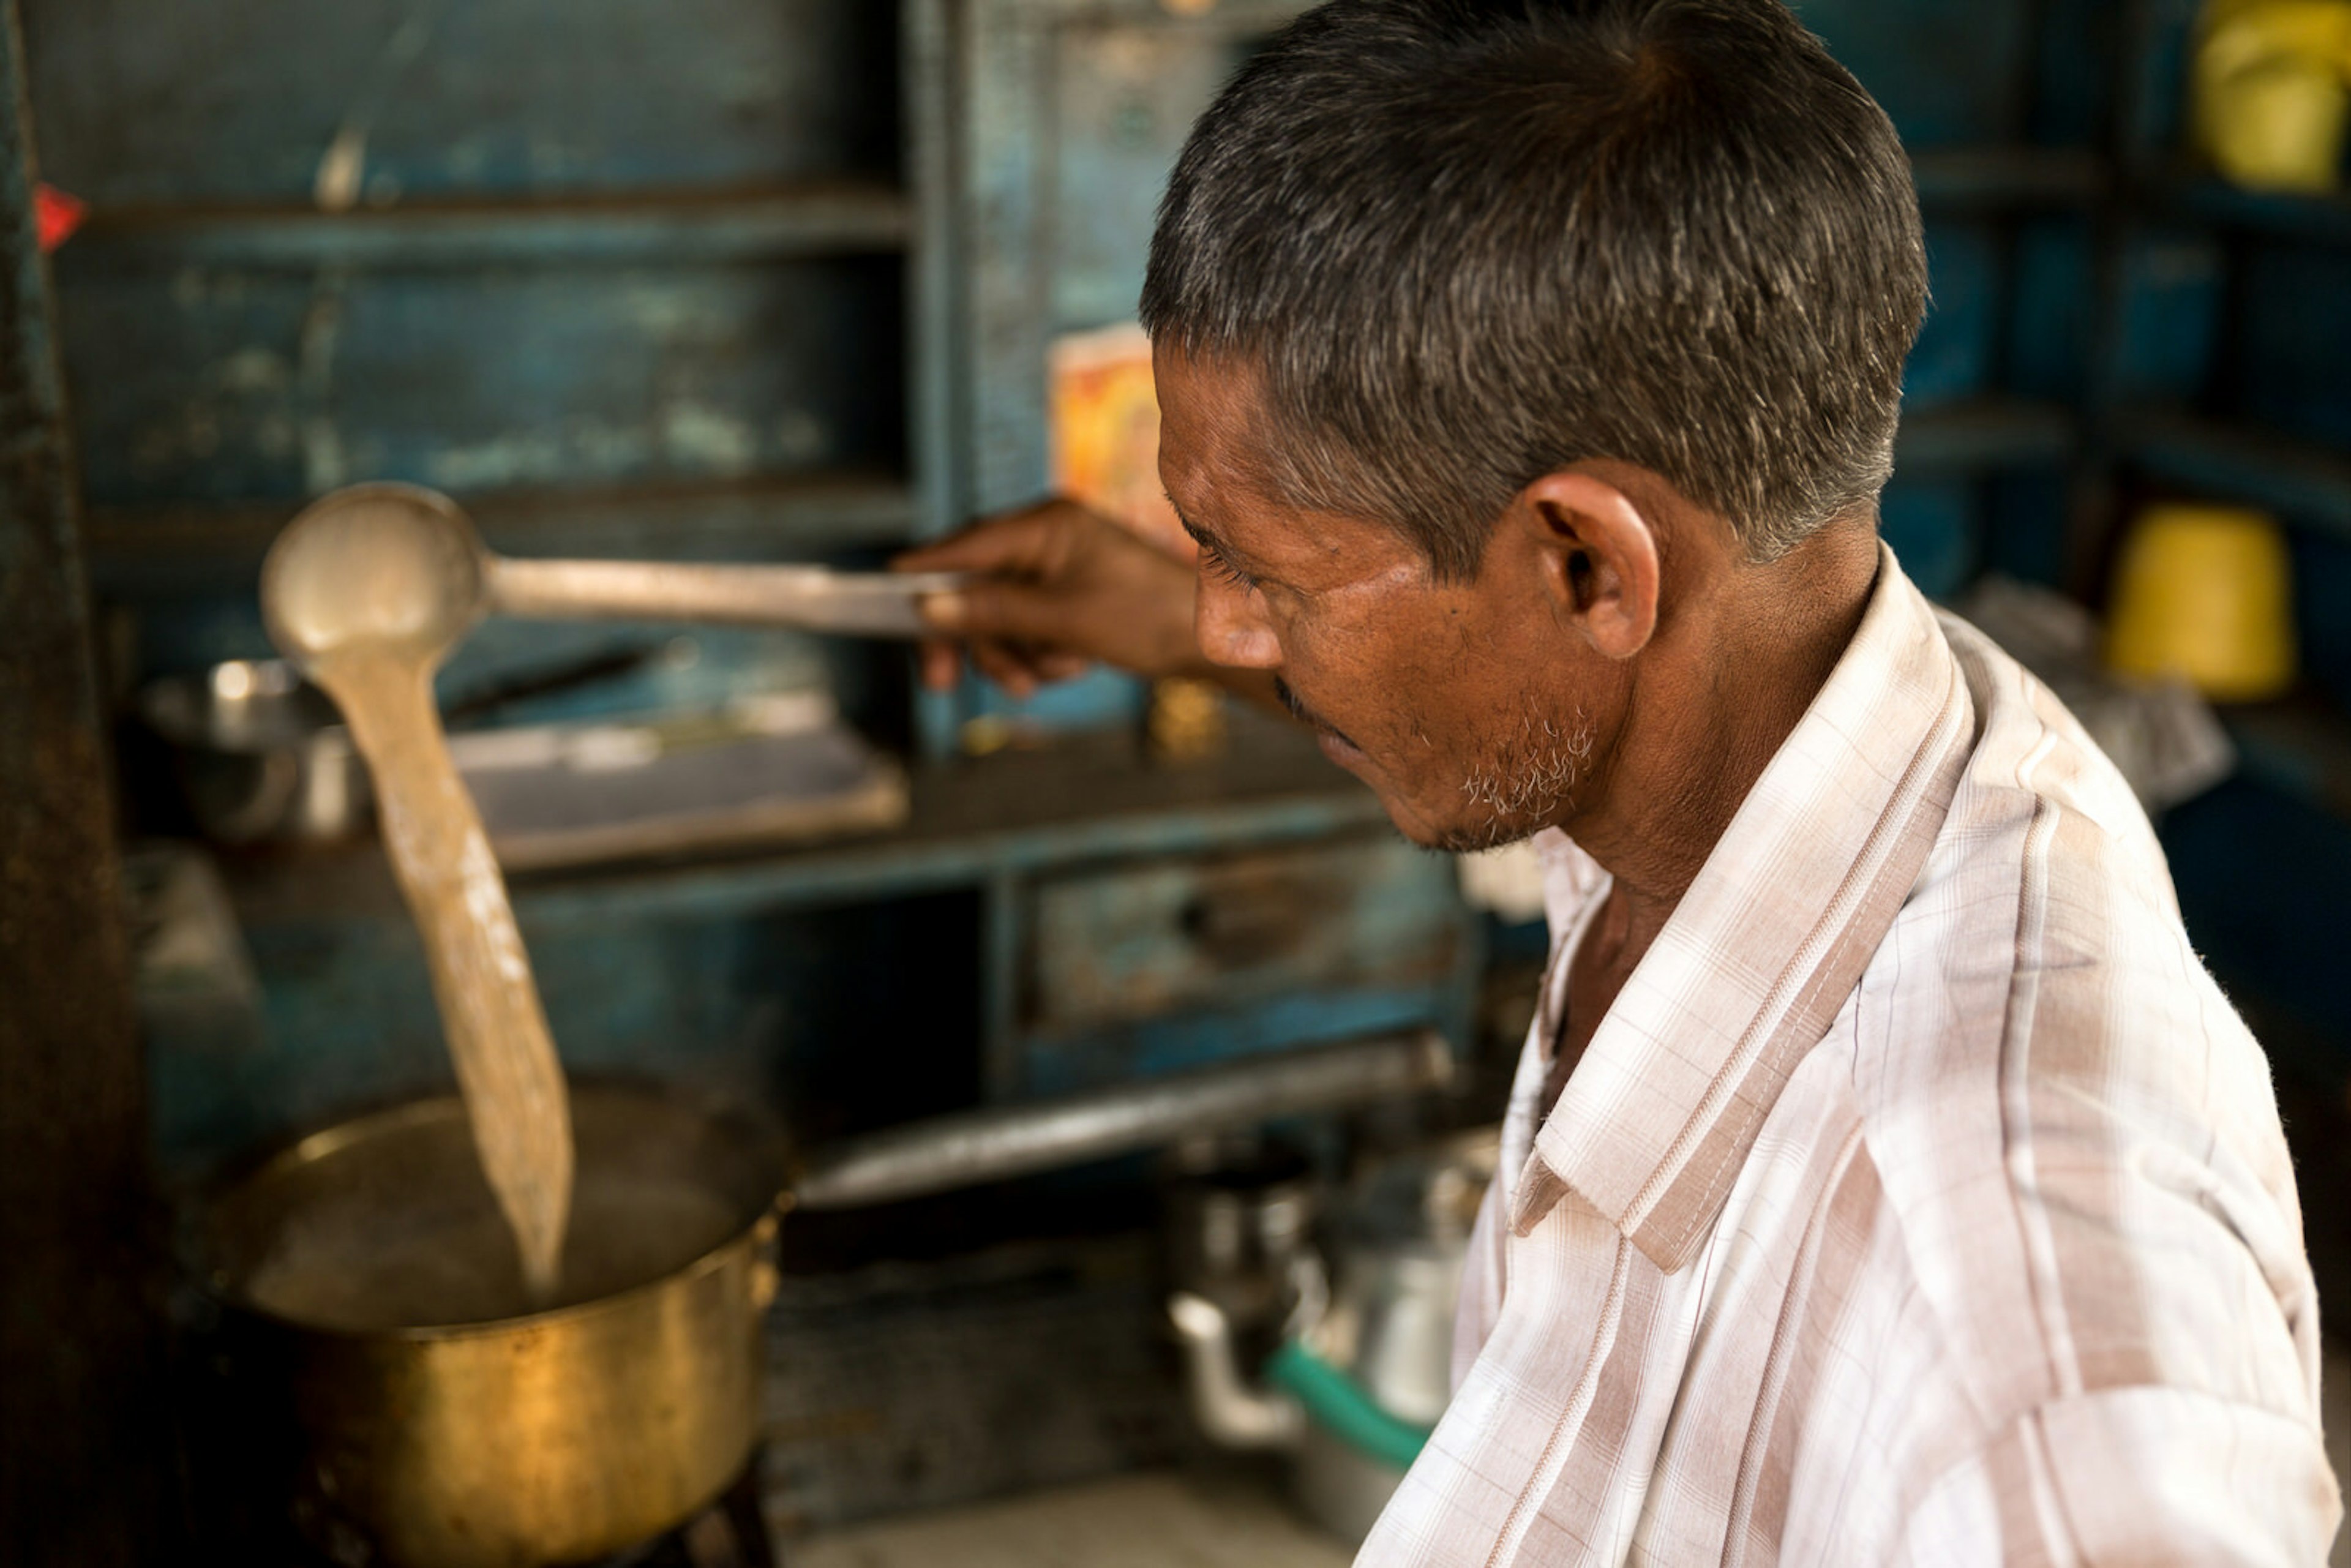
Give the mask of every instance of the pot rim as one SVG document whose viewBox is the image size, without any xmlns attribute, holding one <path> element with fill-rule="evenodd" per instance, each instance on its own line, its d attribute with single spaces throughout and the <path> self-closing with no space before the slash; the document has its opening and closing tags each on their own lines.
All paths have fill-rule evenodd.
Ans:
<svg viewBox="0 0 2351 1568">
<path fill-rule="evenodd" d="M 255 1301 L 230 1280 L 204 1241 L 190 1238 L 183 1245 L 183 1269 L 204 1296 L 224 1310 L 306 1336 L 349 1343 L 423 1344 L 502 1336 L 528 1328 L 623 1313 L 648 1299 L 697 1283 L 769 1239 L 794 1202 L 789 1144 L 769 1116 L 758 1107 L 729 1105 L 725 1114 L 754 1123 L 777 1150 L 776 1192 L 722 1241 L 678 1266 L 639 1284 L 584 1301 L 514 1315 L 443 1324 L 358 1329 L 315 1322 L 286 1314 Z M 196 1234 L 227 1197 L 262 1180 L 273 1170 L 316 1162 L 366 1136 L 445 1113 L 446 1105 L 462 1098 L 451 1092 L 406 1098 L 346 1117 L 266 1150 L 206 1185 L 190 1207 L 190 1229 Z M 574 1075 L 569 1080 L 570 1092 L 622 1091 L 707 1114 L 708 1107 L 657 1081 L 616 1075 Z"/>
</svg>

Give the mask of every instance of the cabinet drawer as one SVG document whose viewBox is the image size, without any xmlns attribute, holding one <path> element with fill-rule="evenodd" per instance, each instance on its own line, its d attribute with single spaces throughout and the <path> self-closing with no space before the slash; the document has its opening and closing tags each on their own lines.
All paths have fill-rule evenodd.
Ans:
<svg viewBox="0 0 2351 1568">
<path fill-rule="evenodd" d="M 1224 1007 L 1290 988 L 1371 984 L 1395 987 L 1438 981 L 1451 972 L 1462 936 L 1462 914 L 1451 861 L 1393 839 L 1352 840 L 1212 861 L 1163 862 L 1043 881 L 1035 889 L 1034 949 L 1028 1011 L 1031 1023 L 1046 1029 L 1080 1028 L 1204 1006 Z"/>
</svg>

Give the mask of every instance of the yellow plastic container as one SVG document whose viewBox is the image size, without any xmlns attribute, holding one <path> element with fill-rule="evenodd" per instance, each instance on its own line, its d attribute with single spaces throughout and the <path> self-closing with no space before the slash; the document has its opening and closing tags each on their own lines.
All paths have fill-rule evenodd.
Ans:
<svg viewBox="0 0 2351 1568">
<path fill-rule="evenodd" d="M 2273 517 L 2257 509 L 2218 505 L 2167 503 L 2143 512 L 2124 546 L 2114 595 L 2106 650 L 2107 664 L 2118 674 L 2149 679 L 2181 677 L 2214 701 L 2249 701 L 2277 695 L 2294 683 L 2296 661 L 2290 559 L 2284 534 Z"/>
<path fill-rule="evenodd" d="M 2193 66 L 2194 120 L 2198 140 L 2224 178 L 2248 188 L 2316 193 L 2335 186 L 2351 112 L 2351 0 L 2207 0 Z"/>
</svg>

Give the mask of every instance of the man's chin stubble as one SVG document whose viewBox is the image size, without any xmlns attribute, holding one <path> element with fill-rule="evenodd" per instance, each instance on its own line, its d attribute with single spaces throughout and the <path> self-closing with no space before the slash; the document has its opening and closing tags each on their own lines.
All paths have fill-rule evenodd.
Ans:
<svg viewBox="0 0 2351 1568">
<path fill-rule="evenodd" d="M 1520 734 L 1497 748 L 1493 760 L 1472 769 L 1460 787 L 1477 819 L 1438 834 L 1437 847 L 1458 853 L 1477 852 L 1522 840 L 1560 821 L 1573 810 L 1573 792 L 1587 774 L 1596 740 L 1587 715 L 1579 706 L 1563 726 L 1538 713 L 1530 702 Z"/>
</svg>

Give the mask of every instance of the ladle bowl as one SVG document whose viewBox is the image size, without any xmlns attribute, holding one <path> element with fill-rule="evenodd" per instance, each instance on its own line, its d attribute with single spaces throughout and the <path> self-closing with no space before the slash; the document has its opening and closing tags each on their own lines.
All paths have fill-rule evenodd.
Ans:
<svg viewBox="0 0 2351 1568">
<path fill-rule="evenodd" d="M 433 664 L 465 638 L 489 611 L 488 557 L 469 520 L 449 498 L 423 487 L 382 482 L 338 490 L 305 510 L 278 536 L 263 566 L 261 596 L 266 625 L 278 649 L 309 671 L 319 660 L 358 643 L 392 647 Z"/>
</svg>

